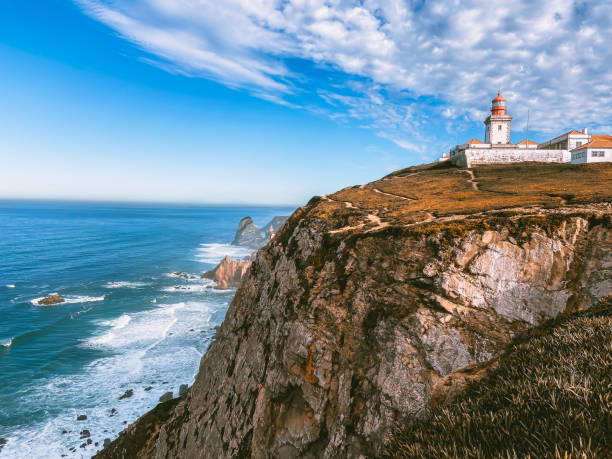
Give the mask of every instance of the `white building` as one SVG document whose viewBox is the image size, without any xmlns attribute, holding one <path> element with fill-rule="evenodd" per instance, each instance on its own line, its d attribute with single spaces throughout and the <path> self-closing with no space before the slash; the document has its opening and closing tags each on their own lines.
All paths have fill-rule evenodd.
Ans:
<svg viewBox="0 0 612 459">
<path fill-rule="evenodd" d="M 462 167 L 469 167 L 485 164 L 497 164 L 532 161 L 537 162 L 554 162 L 559 163 L 570 162 L 574 163 L 612 161 L 612 136 L 606 136 L 590 135 L 586 128 L 581 131 L 573 130 L 540 144 L 526 139 L 516 144 L 512 144 L 510 139 L 512 118 L 506 111 L 506 101 L 499 91 L 497 95 L 492 101 L 491 113 L 484 122 L 485 126 L 485 142 L 473 139 L 464 144 L 458 145 L 450 151 L 449 155 L 452 162 Z M 440 160 L 448 159 L 445 154 Z M 598 138 L 597 143 L 593 144 Z"/>
<path fill-rule="evenodd" d="M 571 162 L 574 164 L 578 164 L 600 162 L 612 162 L 612 136 L 608 135 L 592 135 L 590 141 L 571 150 Z"/>
</svg>

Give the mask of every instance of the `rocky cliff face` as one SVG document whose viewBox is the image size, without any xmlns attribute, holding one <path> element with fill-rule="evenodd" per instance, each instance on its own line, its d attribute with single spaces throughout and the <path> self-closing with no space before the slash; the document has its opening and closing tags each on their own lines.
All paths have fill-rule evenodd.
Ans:
<svg viewBox="0 0 612 459">
<path fill-rule="evenodd" d="M 254 223 L 251 217 L 245 217 L 240 221 L 232 244 L 237 245 L 258 249 L 264 245 L 273 238 L 288 218 L 287 216 L 276 216 L 260 230 Z"/>
<path fill-rule="evenodd" d="M 245 246 L 257 249 L 265 244 L 265 240 L 260 231 L 254 223 L 251 217 L 245 217 L 240 221 L 232 244 Z"/>
<path fill-rule="evenodd" d="M 436 166 L 403 170 L 380 181 L 314 199 L 291 217 L 278 235 L 257 254 L 212 345 L 203 358 L 194 386 L 154 430 L 160 432 L 140 448 L 142 457 L 347 457 L 380 455 L 393 427 L 406 419 L 427 414 L 434 395 L 439 402 L 462 381 L 479 373 L 473 369 L 497 356 L 516 333 L 566 311 L 588 306 L 612 291 L 612 166 L 603 164 L 588 168 L 560 165 L 486 167 L 471 171 Z M 103 454 L 118 453 L 143 425 L 135 424 Z"/>
</svg>

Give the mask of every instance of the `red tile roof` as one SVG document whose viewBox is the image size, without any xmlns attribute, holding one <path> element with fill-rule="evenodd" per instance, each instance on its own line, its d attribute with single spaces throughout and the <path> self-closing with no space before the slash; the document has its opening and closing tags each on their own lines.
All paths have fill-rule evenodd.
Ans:
<svg viewBox="0 0 612 459">
<path fill-rule="evenodd" d="M 518 142 L 517 145 L 527 144 L 532 145 L 537 145 L 539 144 L 530 140 L 526 140 L 525 138 L 525 140 Z"/>
<path fill-rule="evenodd" d="M 484 144 L 484 143 L 476 139 L 473 139 L 467 142 L 465 143 L 468 144 Z"/>
<path fill-rule="evenodd" d="M 591 141 L 587 143 L 573 149 L 572 151 L 578 150 L 586 148 L 612 148 L 612 135 L 591 135 Z"/>
</svg>

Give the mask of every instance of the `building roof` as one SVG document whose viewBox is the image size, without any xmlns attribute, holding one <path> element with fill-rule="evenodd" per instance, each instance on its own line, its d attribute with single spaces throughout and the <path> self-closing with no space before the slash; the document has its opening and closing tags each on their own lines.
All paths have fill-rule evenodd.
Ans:
<svg viewBox="0 0 612 459">
<path fill-rule="evenodd" d="M 465 143 L 467 144 L 484 144 L 484 143 L 474 138 L 475 139 L 473 139 L 469 141 Z"/>
<path fill-rule="evenodd" d="M 525 144 L 532 145 L 537 145 L 539 144 L 530 140 L 525 139 L 525 140 L 518 142 L 517 145 L 521 145 Z"/>
<path fill-rule="evenodd" d="M 506 102 L 506 99 L 501 96 L 501 92 L 499 90 L 497 94 L 497 95 L 492 101 L 492 103 L 499 102 Z"/>
<path fill-rule="evenodd" d="M 572 151 L 578 150 L 586 148 L 612 148 L 612 135 L 591 135 L 591 141 L 587 143 L 573 149 Z"/>
<path fill-rule="evenodd" d="M 570 135 L 589 135 L 580 131 L 574 130 L 572 130 L 557 136 L 548 142 L 551 142 L 562 137 Z"/>
</svg>

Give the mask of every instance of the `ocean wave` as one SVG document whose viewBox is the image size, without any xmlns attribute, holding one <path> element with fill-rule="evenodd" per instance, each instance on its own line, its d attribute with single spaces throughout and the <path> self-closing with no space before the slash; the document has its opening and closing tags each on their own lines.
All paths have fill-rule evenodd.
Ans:
<svg viewBox="0 0 612 459">
<path fill-rule="evenodd" d="M 0 340 L 0 347 L 9 348 L 10 348 L 13 342 L 13 338 L 10 338 L 6 339 Z"/>
<path fill-rule="evenodd" d="M 87 296 L 77 296 L 70 295 L 62 297 L 65 301 L 55 304 L 57 305 L 94 302 L 102 301 L 105 299 L 105 295 L 97 297 Z M 41 297 L 39 298 L 31 299 L 30 303 L 36 306 L 40 306 L 38 302 L 42 300 L 47 297 Z M 57 294 L 55 293 L 51 293 L 49 296 Z"/>
<path fill-rule="evenodd" d="M 140 288 L 151 285 L 150 283 L 142 282 L 119 281 L 114 281 L 116 282 L 108 282 L 104 287 L 109 289 L 116 288 L 131 288 L 133 289 Z"/>
<path fill-rule="evenodd" d="M 197 284 L 192 284 L 176 285 L 163 288 L 162 291 L 167 292 L 178 292 L 201 293 L 206 292 L 215 291 L 214 286 L 217 284 L 213 281 L 208 279 L 200 279 L 200 282 Z"/>
<path fill-rule="evenodd" d="M 11 289 L 15 288 L 15 285 L 13 284 L 8 284 L 4 287 Z"/>
<path fill-rule="evenodd" d="M 183 279 L 187 281 L 198 281 L 202 279 L 201 276 L 183 272 L 169 272 L 171 273 L 166 273 L 166 276 L 172 278 L 179 278 Z"/>
<path fill-rule="evenodd" d="M 105 321 L 101 322 L 101 325 L 114 327 L 114 328 L 118 330 L 124 328 L 131 320 L 131 316 L 127 314 L 122 314 L 119 318 L 112 320 Z"/>
<path fill-rule="evenodd" d="M 136 346 L 145 352 L 148 350 L 151 343 L 158 343 L 167 337 L 171 327 L 177 322 L 176 311 L 184 307 L 186 303 L 180 303 L 170 306 L 161 306 L 153 310 L 134 314 L 131 316 L 125 314 L 115 320 L 104 323 L 112 327 L 109 331 L 90 339 L 86 341 L 85 345 L 89 347 L 100 348 L 123 348 L 132 346 Z"/>
<path fill-rule="evenodd" d="M 249 257 L 254 251 L 253 249 L 245 247 L 228 244 L 212 243 L 202 244 L 197 250 L 196 259 L 203 263 L 218 264 L 225 256 L 229 256 L 233 259 L 243 259 Z"/>
</svg>

